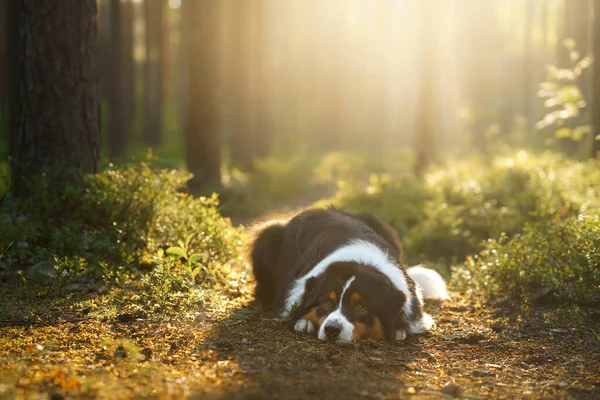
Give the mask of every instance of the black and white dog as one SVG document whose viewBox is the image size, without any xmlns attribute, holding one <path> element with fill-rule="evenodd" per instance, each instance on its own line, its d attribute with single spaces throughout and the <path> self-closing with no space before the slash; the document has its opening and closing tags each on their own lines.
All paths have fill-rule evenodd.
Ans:
<svg viewBox="0 0 600 400">
<path fill-rule="evenodd" d="M 272 223 L 258 231 L 251 250 L 251 259 L 257 284 L 255 298 L 266 307 L 277 310 L 281 316 L 295 322 L 295 331 L 315 333 L 319 339 L 345 342 L 365 338 L 393 340 L 404 340 L 408 334 L 419 333 L 432 328 L 433 319 L 423 311 L 423 298 L 448 299 L 446 286 L 441 276 L 432 270 L 421 267 L 404 268 L 401 259 L 401 249 L 397 235 L 391 227 L 373 215 L 365 213 L 354 214 L 333 209 L 311 209 L 297 215 L 287 222 Z"/>
</svg>

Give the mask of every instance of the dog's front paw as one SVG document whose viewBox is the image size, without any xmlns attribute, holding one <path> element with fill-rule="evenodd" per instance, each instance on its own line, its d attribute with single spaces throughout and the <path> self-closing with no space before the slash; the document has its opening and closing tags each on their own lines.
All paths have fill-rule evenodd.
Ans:
<svg viewBox="0 0 600 400">
<path fill-rule="evenodd" d="M 405 330 L 400 329 L 396 331 L 395 336 L 395 340 L 397 341 L 401 341 L 406 339 L 407 335 Z"/>
<path fill-rule="evenodd" d="M 294 329 L 298 332 L 302 332 L 311 333 L 315 332 L 315 327 L 313 323 L 311 321 L 303 319 L 301 319 L 296 322 Z"/>
</svg>

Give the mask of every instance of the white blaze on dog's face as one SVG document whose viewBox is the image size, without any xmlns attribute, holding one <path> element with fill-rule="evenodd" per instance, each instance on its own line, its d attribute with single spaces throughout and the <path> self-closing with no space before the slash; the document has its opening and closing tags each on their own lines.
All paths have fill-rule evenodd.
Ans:
<svg viewBox="0 0 600 400">
<path fill-rule="evenodd" d="M 292 310 L 290 317 L 295 323 L 295 331 L 317 334 L 318 339 L 339 342 L 349 342 L 353 340 L 369 338 L 394 340 L 396 321 L 401 312 L 406 296 L 394 287 L 386 276 L 370 269 L 365 269 L 354 263 L 337 263 L 328 268 L 323 275 L 309 279 L 306 283 L 305 292 L 299 305 Z"/>
<path fill-rule="evenodd" d="M 353 338 L 354 326 L 346 317 L 342 312 L 342 307 L 345 293 L 356 277 L 352 276 L 345 284 L 342 290 L 341 296 L 336 309 L 325 318 L 319 329 L 318 336 L 319 339 L 324 341 L 330 339 L 345 342 L 350 342 Z"/>
</svg>

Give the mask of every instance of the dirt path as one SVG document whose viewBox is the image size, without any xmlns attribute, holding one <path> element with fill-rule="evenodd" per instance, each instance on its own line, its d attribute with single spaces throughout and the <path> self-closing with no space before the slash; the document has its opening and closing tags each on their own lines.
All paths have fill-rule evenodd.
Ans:
<svg viewBox="0 0 600 400">
<path fill-rule="evenodd" d="M 193 312 L 158 321 L 147 315 L 118 314 L 113 321 L 65 321 L 82 315 L 65 313 L 67 303 L 49 305 L 45 323 L 20 326 L 16 323 L 0 325 L 0 398 L 47 398 L 53 391 L 55 398 L 131 398 L 350 399 L 444 398 L 462 394 L 464 398 L 600 399 L 600 343 L 590 329 L 599 330 L 600 312 L 582 309 L 576 318 L 571 313 L 566 320 L 558 309 L 532 308 L 525 311 L 508 307 L 494 308 L 457 296 L 452 301 L 427 307 L 439 324 L 433 332 L 393 344 L 369 341 L 343 346 L 319 342 L 314 338 L 295 333 L 287 323 L 275 320 L 250 305 L 252 286 L 248 283 L 236 289 L 235 293 L 208 292 L 201 305 Z M 77 300 L 71 299 L 71 309 L 76 310 Z"/>
</svg>

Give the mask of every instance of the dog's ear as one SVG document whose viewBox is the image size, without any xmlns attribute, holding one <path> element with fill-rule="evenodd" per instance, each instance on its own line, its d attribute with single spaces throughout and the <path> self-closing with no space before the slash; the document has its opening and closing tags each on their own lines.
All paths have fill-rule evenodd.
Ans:
<svg viewBox="0 0 600 400">
<path fill-rule="evenodd" d="M 301 318 L 309 312 L 311 308 L 315 307 L 318 303 L 319 298 L 323 281 L 323 277 L 310 277 L 305 283 L 305 290 L 300 303 L 295 305 L 291 311 L 290 316 L 290 321 L 295 321 Z"/>
<path fill-rule="evenodd" d="M 402 326 L 403 312 L 403 307 L 407 299 L 407 295 L 390 284 L 384 287 L 380 292 L 379 310 L 380 320 L 384 329 L 384 335 L 387 341 L 393 341 L 396 329 Z"/>
</svg>

